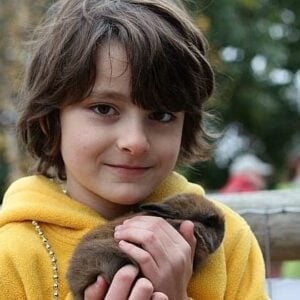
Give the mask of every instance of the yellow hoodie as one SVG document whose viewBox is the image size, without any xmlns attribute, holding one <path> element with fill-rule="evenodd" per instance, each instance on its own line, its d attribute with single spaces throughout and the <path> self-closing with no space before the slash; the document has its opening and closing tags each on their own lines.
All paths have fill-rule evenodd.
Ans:
<svg viewBox="0 0 300 300">
<path fill-rule="evenodd" d="M 44 233 L 56 254 L 59 279 L 59 299 L 73 299 L 69 291 L 65 278 L 68 261 L 74 248 L 82 236 L 93 227 L 106 221 L 94 211 L 64 194 L 60 186 L 54 182 L 42 176 L 30 176 L 18 180 L 10 186 L 4 197 L 3 206 L 0 212 L 0 300 L 48 300 L 52 299 L 53 289 L 53 272 L 49 255 L 30 221 L 34 220 L 38 221 Z M 256 240 L 245 221 L 227 207 L 220 203 L 216 203 L 223 211 L 225 215 L 225 236 L 223 244 L 210 258 L 202 270 L 193 276 L 188 288 L 189 296 L 196 300 L 261 300 L 268 299 L 264 290 L 264 266 L 262 256 Z M 203 194 L 202 188 L 198 185 L 189 183 L 185 178 L 173 172 L 147 200 L 154 201 L 181 192 L 192 192 Z"/>
</svg>

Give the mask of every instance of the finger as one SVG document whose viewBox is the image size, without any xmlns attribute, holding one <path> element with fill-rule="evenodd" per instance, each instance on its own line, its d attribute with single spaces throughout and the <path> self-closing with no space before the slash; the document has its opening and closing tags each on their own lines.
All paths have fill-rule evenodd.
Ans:
<svg viewBox="0 0 300 300">
<path fill-rule="evenodd" d="M 136 262 L 137 262 L 143 274 L 146 276 L 149 274 L 156 274 L 159 272 L 159 268 L 155 260 L 149 252 L 131 243 L 129 243 L 123 240 L 122 239 L 119 243 L 120 250 L 125 253 Z"/>
<path fill-rule="evenodd" d="M 182 266 L 186 264 L 192 266 L 191 249 L 190 245 L 182 237 L 182 241 L 184 241 L 184 245 L 180 245 L 171 241 L 166 243 L 169 238 L 165 237 L 162 238 L 159 234 L 145 231 L 139 232 L 141 230 L 134 230 L 133 235 L 133 243 L 140 244 L 144 244 L 143 249 L 129 242 L 123 240 L 119 242 L 120 250 L 126 254 L 138 264 L 144 276 L 151 280 L 152 283 L 156 285 L 159 284 L 159 277 L 163 276 L 162 269 L 172 274 L 179 274 L 182 269 Z M 179 236 L 180 233 L 176 232 Z"/>
<path fill-rule="evenodd" d="M 128 219 L 123 222 L 123 225 L 117 226 L 116 229 L 121 228 L 133 227 L 138 228 L 148 229 L 152 231 L 157 232 L 158 230 L 162 231 L 172 239 L 176 240 L 182 238 L 180 234 L 179 236 L 177 230 L 164 219 L 160 217 L 152 216 L 135 216 L 134 218 Z"/>
<path fill-rule="evenodd" d="M 144 247 L 153 245 L 154 242 L 160 241 L 165 244 L 169 247 L 173 245 L 174 247 L 178 244 L 181 244 L 183 241 L 186 242 L 182 235 L 177 233 L 179 232 L 165 220 L 159 217 L 145 216 L 140 216 L 129 219 L 122 225 L 116 226 L 114 235 L 117 240 L 121 240 L 121 239 L 129 241 L 133 243 L 142 245 Z"/>
<path fill-rule="evenodd" d="M 175 246 L 172 240 L 163 232 L 159 230 L 155 231 L 150 230 L 142 228 L 138 228 L 132 227 L 134 228 L 127 228 L 115 231 L 115 238 L 120 241 L 123 240 L 136 245 L 140 245 L 140 249 L 147 251 L 152 257 L 152 262 L 158 265 L 166 261 L 168 253 L 168 248 L 174 248 Z M 135 248 L 135 253 L 139 249 Z M 132 251 L 132 256 L 134 253 Z M 179 233 L 176 234 L 180 235 Z"/>
<path fill-rule="evenodd" d="M 96 282 L 88 287 L 85 291 L 84 294 L 84 300 L 93 300 L 95 299 L 100 300 L 104 299 L 106 293 L 108 288 L 108 285 L 104 278 L 100 276 L 98 276 Z"/>
<path fill-rule="evenodd" d="M 127 265 L 123 267 L 115 274 L 115 275 L 113 279 L 106 295 L 105 299 L 110 300 L 123 300 L 128 298 L 131 288 L 139 272 L 138 268 L 132 265 Z"/>
<path fill-rule="evenodd" d="M 154 292 L 151 298 L 151 300 L 167 300 L 169 299 L 168 296 L 163 293 L 159 292 L 155 292 L 155 294 Z"/>
<path fill-rule="evenodd" d="M 128 300 L 137 300 L 144 299 L 142 300 L 151 299 L 152 294 L 154 289 L 152 284 L 148 279 L 144 278 L 139 278 L 141 279 L 138 279 L 132 290 L 130 297 L 129 296 Z"/>
<path fill-rule="evenodd" d="M 192 247 L 179 232 L 163 219 L 156 217 L 143 216 L 143 218 L 136 217 L 131 219 L 123 225 L 117 226 L 115 229 L 115 238 L 118 240 L 125 240 L 131 243 L 139 245 L 145 250 L 150 253 L 157 266 L 164 266 L 168 261 L 172 261 L 172 257 L 176 257 L 175 253 L 182 257 L 186 255 L 191 261 L 192 254 L 191 256 Z"/>
<path fill-rule="evenodd" d="M 194 226 L 193 222 L 187 220 L 187 221 L 182 222 L 180 226 L 179 231 L 182 235 L 186 241 L 187 241 L 191 248 L 191 258 L 193 261 L 196 245 L 197 241 L 194 234 Z"/>
</svg>

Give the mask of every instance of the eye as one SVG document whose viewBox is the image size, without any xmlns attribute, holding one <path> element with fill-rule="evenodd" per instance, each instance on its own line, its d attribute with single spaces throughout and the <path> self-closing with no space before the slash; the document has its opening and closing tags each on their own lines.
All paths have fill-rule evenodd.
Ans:
<svg viewBox="0 0 300 300">
<path fill-rule="evenodd" d="M 167 123 L 172 121 L 176 118 L 174 114 L 167 112 L 152 112 L 149 117 L 150 119 L 158 121 L 163 123 Z"/>
<path fill-rule="evenodd" d="M 98 104 L 93 106 L 92 105 L 91 110 L 92 110 L 96 113 L 100 115 L 109 116 L 113 116 L 117 114 L 117 112 L 115 108 L 110 105 L 106 104 Z"/>
</svg>

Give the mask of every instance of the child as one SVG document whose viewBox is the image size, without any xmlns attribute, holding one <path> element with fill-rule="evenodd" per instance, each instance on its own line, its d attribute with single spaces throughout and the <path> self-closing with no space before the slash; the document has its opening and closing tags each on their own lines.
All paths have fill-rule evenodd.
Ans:
<svg viewBox="0 0 300 300">
<path fill-rule="evenodd" d="M 212 70 L 205 57 L 205 43 L 201 34 L 192 23 L 185 11 L 167 0 L 62 0 L 51 7 L 45 20 L 35 36 L 22 94 L 18 131 L 27 149 L 36 160 L 35 175 L 20 179 L 11 185 L 5 195 L 0 216 L 0 299 L 72 299 L 65 278 L 66 269 L 74 248 L 85 233 L 97 225 L 121 215 L 141 201 L 159 201 L 164 197 L 183 192 L 204 193 L 201 187 L 190 183 L 173 171 L 176 164 L 206 158 L 208 149 L 202 124 L 203 113 L 202 106 L 212 93 L 214 83 Z M 192 223 L 184 220 L 178 232 L 165 221 L 156 217 L 134 217 L 115 230 L 115 238 L 120 240 L 120 249 L 133 258 L 140 268 L 128 265 L 119 270 L 109 287 L 101 276 L 85 292 L 85 300 L 100 299 L 150 299 L 154 300 L 219 299 L 267 299 L 264 289 L 264 264 L 258 245 L 247 224 L 236 214 L 222 204 L 217 204 L 225 214 L 226 231 L 224 241 L 200 272 L 192 275 L 192 260 L 195 243 Z M 144 276 L 135 280 L 140 269 Z"/>
</svg>

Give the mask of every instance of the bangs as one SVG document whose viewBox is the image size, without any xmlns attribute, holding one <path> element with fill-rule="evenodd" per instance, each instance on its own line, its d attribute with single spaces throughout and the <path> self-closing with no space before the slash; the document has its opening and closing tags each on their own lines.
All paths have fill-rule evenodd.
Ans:
<svg viewBox="0 0 300 300">
<path fill-rule="evenodd" d="M 101 26 L 106 28 L 105 34 L 101 29 L 102 35 L 99 39 L 99 45 L 116 41 L 123 45 L 126 51 L 131 72 L 131 94 L 133 102 L 144 109 L 151 110 L 179 112 L 180 111 L 193 113 L 200 110 L 203 102 L 211 95 L 213 87 L 213 76 L 212 71 L 204 56 L 203 41 L 199 33 L 192 35 L 187 31 L 186 25 L 182 24 L 171 14 L 166 17 L 166 11 L 163 12 L 164 19 L 159 12 L 159 8 L 145 5 L 139 8 L 140 4 L 129 4 L 125 2 L 115 2 L 114 8 L 110 7 L 106 14 L 101 12 L 102 17 Z"/>
</svg>

